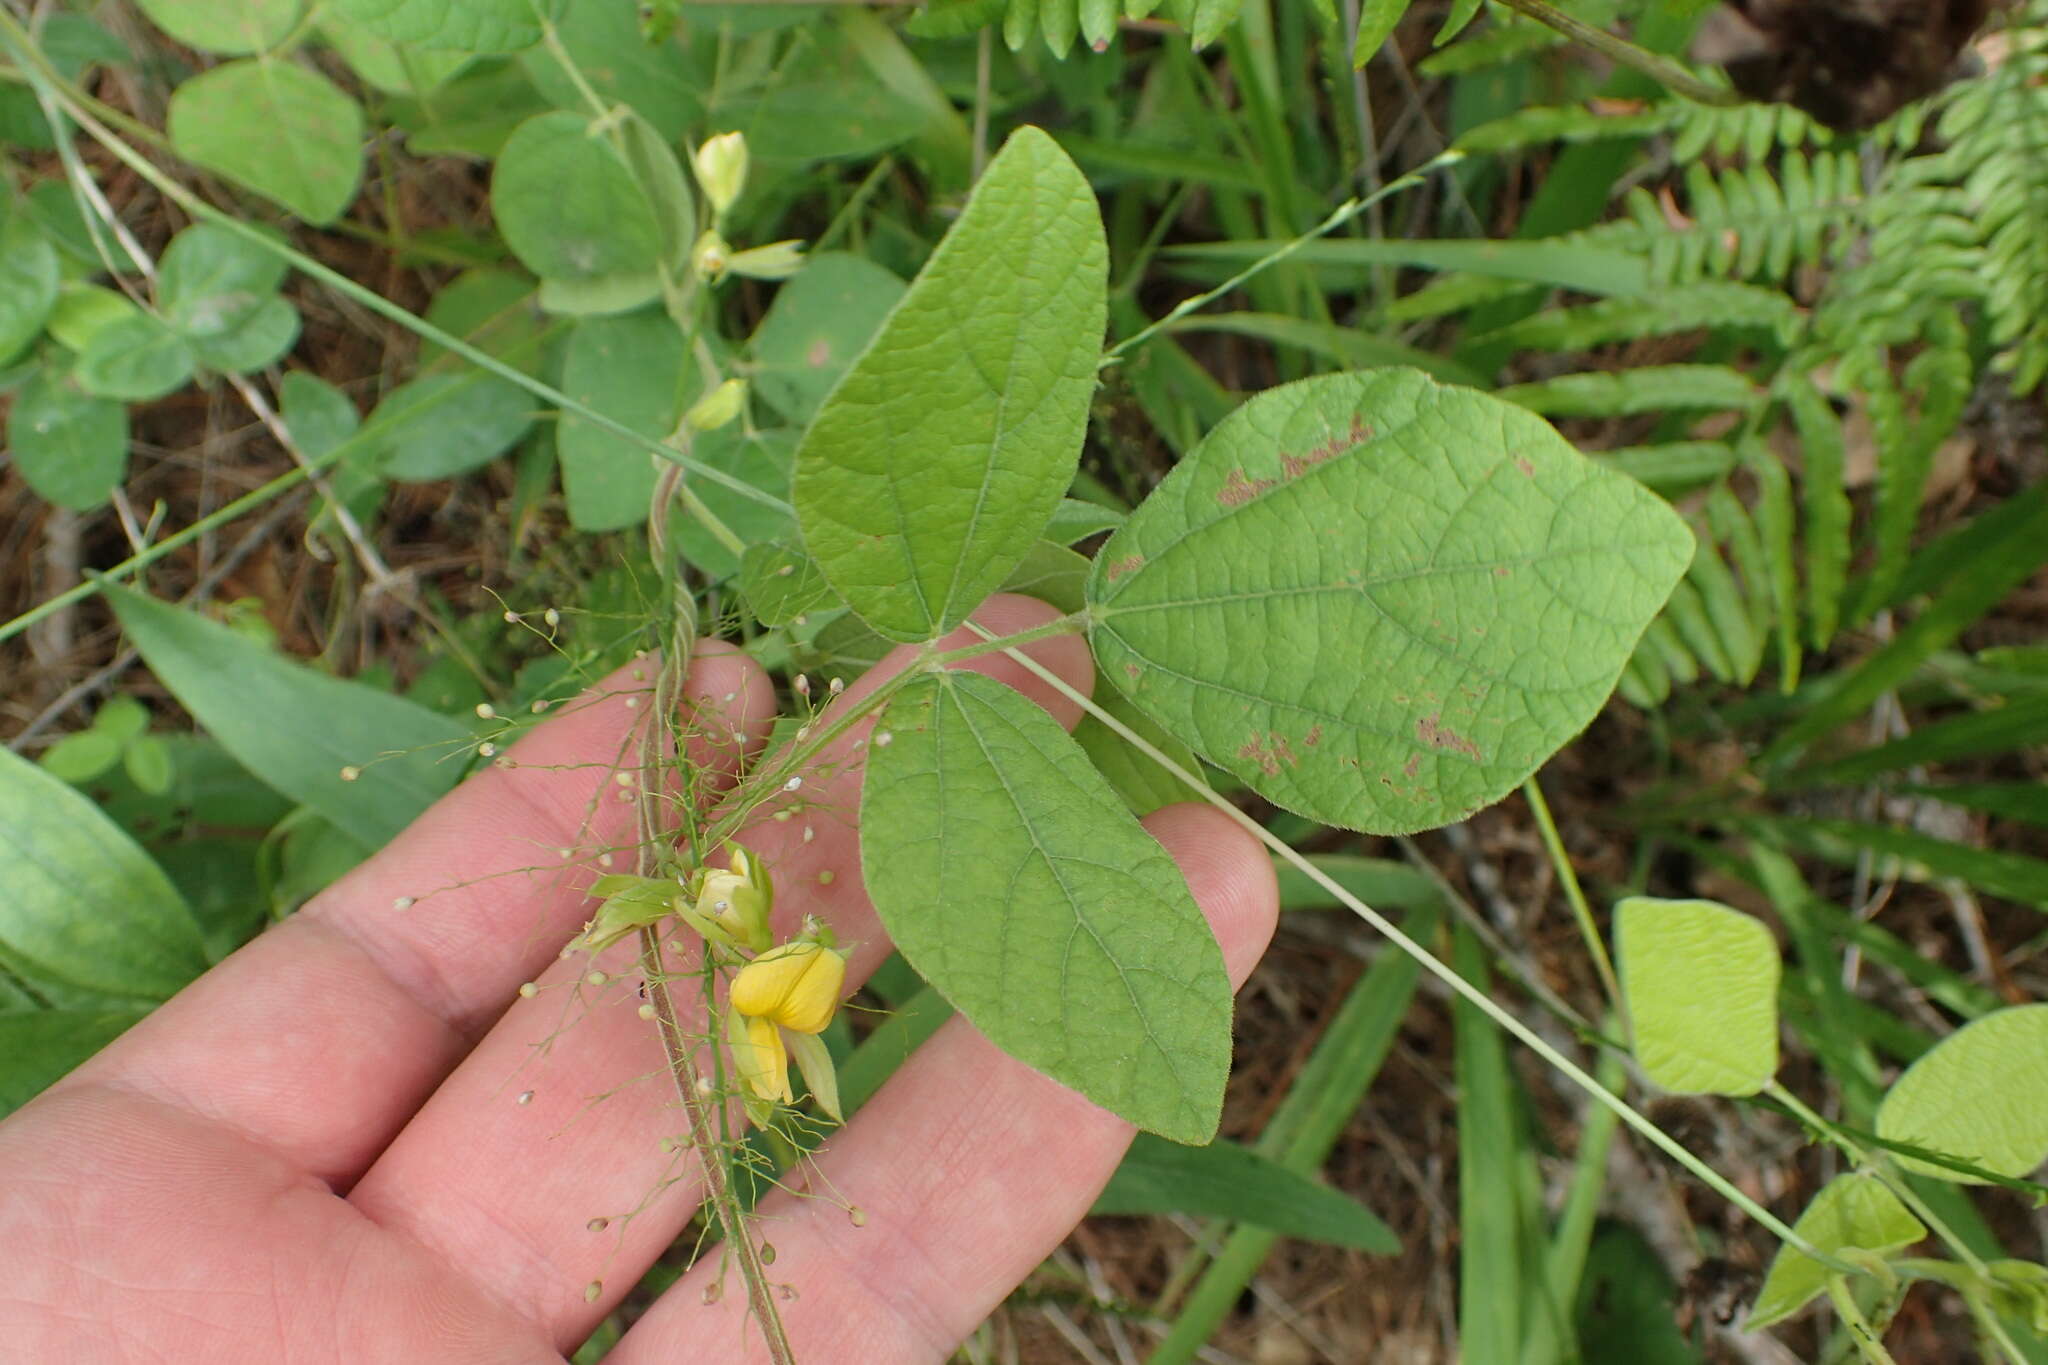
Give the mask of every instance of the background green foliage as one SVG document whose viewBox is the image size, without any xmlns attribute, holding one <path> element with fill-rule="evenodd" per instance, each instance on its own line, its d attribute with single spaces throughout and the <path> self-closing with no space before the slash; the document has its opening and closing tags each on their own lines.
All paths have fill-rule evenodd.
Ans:
<svg viewBox="0 0 2048 1365">
<path fill-rule="evenodd" d="M 1682 1231 L 1602 1218 L 1616 1122 L 1532 1077 L 1470 1000 L 1426 1019 L 1459 1098 L 1447 1136 L 1463 1293 L 1439 1306 L 1472 1360 L 1700 1360 L 1732 1338 L 1673 1283 L 1716 1261 L 1769 1267 L 1753 1311 L 1817 1358 L 1875 1357 L 1835 1320 L 1886 1326 L 1916 1279 L 1949 1285 L 1968 1309 L 1893 1329 L 1897 1358 L 2048 1360 L 2038 1241 L 2013 1216 L 2047 1147 L 2037 913 L 2048 906 L 2048 663 L 2033 595 L 2048 548 L 2040 399 L 2048 371 L 2048 4 L 2013 4 L 1975 74 L 1859 136 L 1772 106 L 1701 107 L 1589 62 L 1512 8 L 1381 0 L 937 0 L 914 11 L 519 0 L 146 0 L 8 10 L 0 66 L 0 394 L 7 407 L 0 518 L 107 581 L 66 590 L 9 567 L 0 648 L 11 751 L 0 766 L 0 1107 L 21 1104 L 192 977 L 373 851 L 534 713 L 653 640 L 682 603 L 788 679 L 853 675 L 896 641 L 928 641 L 1000 585 L 1085 613 L 1109 715 L 1216 788 L 1643 1108 L 1662 1089 L 1709 1092 L 1742 1129 L 1817 1140 L 1717 1148 L 1817 1255 L 1731 1230 L 1686 1188 Z M 1283 1014 L 1272 1105 L 1225 1103 L 1222 982 L 1176 879 L 1128 822 L 1186 790 L 1095 718 L 1070 743 L 1008 695 L 934 681 L 898 696 L 864 810 L 869 883 L 905 953 L 872 987 L 891 1016 L 841 1059 L 849 1109 L 953 1007 L 1059 1078 L 1168 1135 L 1213 1146 L 1141 1142 L 1100 1207 L 1225 1220 L 1140 1311 L 1060 1287 L 1111 1338 L 1147 1318 L 1153 1360 L 1187 1360 L 1225 1324 L 1281 1233 L 1426 1262 L 1452 1235 L 1313 1183 L 1421 1012 L 1415 963 L 1389 951 L 1333 989 L 1308 1043 Z M 943 914 L 962 895 L 1070 928 L 1106 897 L 1127 905 L 1093 980 L 979 959 Z M 1592 721 L 1599 739 L 1546 773 L 1564 820 L 1554 859 L 1582 933 L 1543 930 L 1535 877 L 1502 892 L 1485 867 L 1537 842 L 1511 792 Z M 1705 6 L 1664 0 L 1585 0 L 1574 17 L 1681 54 Z M 705 136 L 744 132 L 753 166 L 739 201 L 715 210 L 690 168 Z M 1058 1032 L 1048 1003 L 1170 958 L 1173 980 Z M 1022 840 L 1055 895 L 980 884 L 990 840 Z M 934 788 L 980 812 L 979 844 L 919 843 Z M 750 385 L 739 420 L 697 431 L 684 414 L 728 376 Z M 1335 902 L 1292 870 L 1282 890 L 1296 924 Z M 289 538 L 292 586 L 235 567 Z M 1059 875 L 1097 862 L 1140 884 L 1114 893 Z M 1607 906 L 1624 990 L 1604 996 Z M 1460 821 L 1440 842 L 1366 840 Z M 798 271 L 748 251 L 801 241 Z M 1171 1042 L 1134 1069 L 1124 1041 Z"/>
</svg>

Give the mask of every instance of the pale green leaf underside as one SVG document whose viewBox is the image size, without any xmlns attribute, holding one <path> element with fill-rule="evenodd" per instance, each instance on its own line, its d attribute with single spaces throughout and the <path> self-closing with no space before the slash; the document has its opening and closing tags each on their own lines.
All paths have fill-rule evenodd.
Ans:
<svg viewBox="0 0 2048 1365">
<path fill-rule="evenodd" d="M 1473 391 L 1443 386 L 1413 369 L 1384 369 L 1304 380 L 1261 393 L 1222 421 L 1102 548 L 1089 584 L 1100 670 L 1171 732 L 1278 804 L 1330 824 L 1378 833 L 1408 832 L 1452 822 L 1502 797 L 1587 724 L 1610 693 L 1637 640 L 1691 560 L 1691 534 L 1669 507 L 1632 481 L 1587 461 L 1539 418 Z"/>
<path fill-rule="evenodd" d="M 1889 1189 L 1869 1173 L 1853 1172 L 1836 1178 L 1820 1191 L 1799 1216 L 1794 1229 L 1822 1252 L 1862 1251 L 1882 1256 L 1911 1245 L 1926 1235 L 1926 1229 Z M 1820 1262 L 1787 1244 L 1779 1249 L 1744 1326 L 1752 1332 L 1790 1316 L 1825 1289 L 1828 1271 Z"/>
<path fill-rule="evenodd" d="M 1204 1142 L 1215 1132 L 1229 1060 L 1231 993 L 1217 945 L 1174 862 L 1134 820 L 1070 738 L 1043 710 L 999 682 L 965 672 L 931 675 L 908 686 L 880 722 L 890 741 L 869 746 L 861 815 L 862 859 L 868 890 L 895 944 L 918 971 L 998 1046 L 1139 1126 L 1183 1142 Z"/>
<path fill-rule="evenodd" d="M 199 929 L 182 897 L 152 859 L 90 799 L 47 771 L 0 748 L 0 887 L 0 966 L 55 1006 L 106 1009 L 168 998 L 208 965 Z"/>
<path fill-rule="evenodd" d="M 1076 470 L 1105 322 L 1106 249 L 1096 203 L 1085 177 L 1047 135 L 1028 126 L 1012 136 L 984 174 L 967 208 L 862 355 L 828 396 L 799 449 L 794 499 L 807 548 L 837 592 L 879 633 L 896 640 L 928 640 L 956 626 L 1007 574 L 1045 525 Z"/>
<path fill-rule="evenodd" d="M 1999 1010 L 1962 1028 L 1920 1058 L 1893 1084 L 1877 1114 L 1876 1131 L 1884 1138 L 1938 1151 L 2005 1176 L 2025 1176 L 2048 1158 L 2048 1003 Z M 1981 1179 L 1901 1156 L 1901 1164 L 1923 1174 L 1961 1183 L 1982 1183 Z"/>
<path fill-rule="evenodd" d="M 1759 921 L 1714 901 L 1629 897 L 1614 909 L 1617 956 L 1638 1059 L 1652 1083 L 1675 1093 L 1754 1094 L 1775 1074 L 1778 1060 L 1777 992 L 1781 969 L 1779 953 L 1769 930 Z"/>
</svg>

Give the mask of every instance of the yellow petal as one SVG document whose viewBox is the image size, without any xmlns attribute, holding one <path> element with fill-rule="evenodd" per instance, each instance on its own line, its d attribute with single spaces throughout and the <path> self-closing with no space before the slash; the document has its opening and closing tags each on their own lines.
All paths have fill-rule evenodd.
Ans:
<svg viewBox="0 0 2048 1365">
<path fill-rule="evenodd" d="M 774 1017 L 779 1024 L 795 1033 L 814 1034 L 821 1032 L 829 1023 L 841 1002 L 846 971 L 845 959 L 837 952 L 813 944 L 815 951 L 808 955 L 802 975 L 790 991 Z"/>
<path fill-rule="evenodd" d="M 745 1088 L 759 1099 L 786 1104 L 793 1103 L 793 1093 L 788 1077 L 788 1057 L 781 1034 L 773 1023 L 764 1018 L 748 1017 L 743 1031 L 730 1036 L 734 1063 Z"/>
<path fill-rule="evenodd" d="M 805 974 L 811 955 L 819 951 L 817 945 L 799 941 L 787 944 L 759 956 L 742 968 L 732 982 L 729 1002 L 739 1013 L 750 1016 L 772 1017 L 778 1014 Z"/>
</svg>

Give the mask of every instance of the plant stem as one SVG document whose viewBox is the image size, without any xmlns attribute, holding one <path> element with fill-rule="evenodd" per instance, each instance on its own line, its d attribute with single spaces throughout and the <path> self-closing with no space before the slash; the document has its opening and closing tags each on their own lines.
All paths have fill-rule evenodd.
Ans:
<svg viewBox="0 0 2048 1365">
<path fill-rule="evenodd" d="M 1926 1204 L 1889 1159 L 1881 1160 L 1813 1109 L 1774 1078 L 1766 1083 L 1763 1093 L 1789 1110 L 1813 1132 L 1834 1145 L 1858 1165 L 1876 1172 L 1896 1196 L 1975 1274 L 1988 1279 L 1988 1270 L 1982 1259 Z"/>
<path fill-rule="evenodd" d="M 1829 1275 L 1826 1280 L 1828 1296 L 1844 1323 L 1858 1354 L 1869 1365 L 1897 1365 L 1868 1323 L 1855 1301 L 1846 1279 L 1838 1275 Z"/>
<path fill-rule="evenodd" d="M 1738 107 L 1746 101 L 1731 89 L 1707 83 L 1675 61 L 1644 49 L 1561 10 L 1543 0 L 1499 0 L 1504 5 L 1582 45 L 1661 84 L 1685 98 L 1701 104 L 1718 107 Z"/>
<path fill-rule="evenodd" d="M 657 926 L 648 925 L 639 930 L 639 963 L 668 1065 L 703 1176 L 707 1201 L 714 1209 L 726 1243 L 737 1257 L 751 1312 L 761 1328 L 770 1359 L 777 1365 L 794 1365 L 794 1358 L 763 1262 L 732 1188 L 723 1157 L 724 1145 L 714 1131 L 711 1095 L 717 1087 L 703 1086 L 695 1061 L 695 1042 L 684 1032 L 671 995 Z M 660 672 L 639 763 L 648 765 L 668 755 L 645 752 L 659 743 L 651 736 L 665 734 L 661 718 L 677 714 L 680 690 L 690 666 L 696 633 L 693 611 L 672 635 L 672 644 Z M 659 808 L 652 793 L 643 790 L 639 810 L 643 837 L 639 842 L 639 873 L 647 876 L 650 852 L 664 835 L 659 828 Z M 684 751 L 680 745 L 675 750 L 679 762 Z"/>
<path fill-rule="evenodd" d="M 1574 869 L 1564 847 L 1536 777 L 1532 775 L 1523 785 L 1524 794 L 1536 818 L 1544 845 L 1556 870 L 1607 997 L 1609 1006 L 1619 1021 L 1623 1038 L 1630 1036 L 1630 1027 L 1616 973 Z"/>
<path fill-rule="evenodd" d="M 1580 1089 L 1786 1243 L 1840 1274 L 1861 1273 L 1858 1268 L 1815 1246 L 1635 1110 L 1485 994 L 1304 857 L 1126 725 L 1049 670 L 1015 649 L 1005 651 L 1011 658 L 1095 718 L 1189 788 L 1200 799 L 1213 806 L 1399 947 L 1419 964 L 1571 1080 Z"/>
<path fill-rule="evenodd" d="M 1420 183 L 1434 172 L 1463 159 L 1465 153 L 1452 147 L 1364 197 L 1349 199 L 1314 227 L 1251 264 L 1216 287 L 1182 301 L 1161 318 L 1108 349 L 1099 364 L 1101 369 L 1118 363 L 1125 354 L 1179 320 L 1227 294 L 1271 266 L 1281 262 L 1311 242 L 1334 231 L 1390 196 Z"/>
</svg>

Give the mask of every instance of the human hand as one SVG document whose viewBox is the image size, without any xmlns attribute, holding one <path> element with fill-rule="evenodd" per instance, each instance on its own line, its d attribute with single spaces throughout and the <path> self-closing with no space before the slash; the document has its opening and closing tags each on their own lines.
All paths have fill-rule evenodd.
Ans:
<svg viewBox="0 0 2048 1365">
<path fill-rule="evenodd" d="M 697 1164 L 662 1147 L 684 1131 L 657 1036 L 638 1013 L 637 975 L 562 1003 L 589 960 L 557 957 L 591 910 L 581 877 L 543 866 L 558 848 L 631 845 L 630 806 L 613 800 L 613 770 L 649 696 L 628 669 L 519 741 L 506 767 L 486 770 L 440 801 L 379 855 L 232 956 L 0 1127 L 0 1341 L 22 1362 L 558 1362 L 590 1333 L 687 1222 L 702 1196 Z M 818 1182 L 862 1209 L 859 1227 L 840 1203 L 777 1193 L 759 1209 L 776 1279 L 796 1292 L 779 1307 L 798 1360 L 827 1364 L 942 1360 L 1084 1215 L 1132 1136 L 1128 1125 L 1003 1054 L 956 1016 L 816 1156 Z M 849 989 L 889 951 L 858 877 L 859 768 L 843 747 L 819 769 L 815 820 L 759 821 L 742 836 L 775 873 L 779 933 L 816 913 L 850 946 Z M 1255 842 L 1214 811 L 1191 805 L 1163 809 L 1144 823 L 1179 863 L 1240 984 L 1270 937 L 1277 902 L 1269 864 Z M 763 1359 L 742 1292 L 705 1299 L 721 1268 L 713 1255 L 658 1300 L 606 1359 L 624 1364 Z M 766 740 L 774 694 L 761 670 L 726 646 L 703 644 L 685 689 L 710 723 L 741 740 L 690 755 L 729 783 L 740 755 Z M 1030 646 L 1031 656 L 1083 691 L 1092 677 L 1084 642 L 1059 636 Z M 1076 709 L 1014 663 L 994 654 L 972 662 L 1073 724 Z M 1038 601 L 998 596 L 976 618 L 1004 635 L 1054 618 Z M 834 704 L 843 705 L 907 662 L 899 650 Z"/>
</svg>

